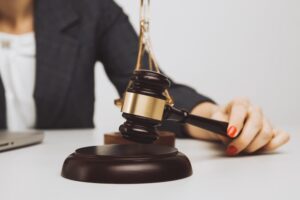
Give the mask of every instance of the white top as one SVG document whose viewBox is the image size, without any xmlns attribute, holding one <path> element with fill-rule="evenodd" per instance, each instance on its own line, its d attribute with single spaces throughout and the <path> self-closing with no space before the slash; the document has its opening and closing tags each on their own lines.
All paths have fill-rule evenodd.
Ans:
<svg viewBox="0 0 300 200">
<path fill-rule="evenodd" d="M 101 130 L 90 131 L 86 130 L 68 131 L 46 131 L 45 140 L 41 145 L 0 153 L 0 190 L 1 200 L 108 200 L 286 200 L 300 200 L 299 188 L 300 178 L 300 150 L 299 146 L 300 136 L 300 127 L 286 130 L 292 133 L 292 140 L 273 154 L 265 155 L 230 157 L 226 157 L 221 149 L 217 150 L 216 144 L 202 141 L 183 139 L 176 139 L 176 147 L 190 158 L 193 169 L 193 175 L 185 179 L 160 183 L 144 184 L 100 184 L 86 183 L 68 180 L 60 176 L 61 168 L 66 157 L 77 148 L 103 144 L 103 131 L 116 124 L 114 120 L 103 124 Z"/>
<path fill-rule="evenodd" d="M 5 89 L 6 105 L 7 127 L 10 130 L 21 130 L 33 128 L 35 124 L 35 103 L 33 98 L 33 94 L 35 82 L 35 40 L 34 33 L 30 33 L 21 35 L 13 35 L 0 32 L 0 72 L 3 85 Z"/>
</svg>

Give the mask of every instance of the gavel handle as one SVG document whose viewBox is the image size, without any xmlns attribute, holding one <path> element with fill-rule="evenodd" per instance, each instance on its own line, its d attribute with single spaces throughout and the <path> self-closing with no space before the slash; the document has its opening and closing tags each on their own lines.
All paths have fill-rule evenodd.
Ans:
<svg viewBox="0 0 300 200">
<path fill-rule="evenodd" d="M 180 123 L 187 123 L 204 129 L 213 132 L 230 138 L 227 134 L 228 123 L 226 122 L 210 119 L 199 116 L 193 115 L 189 113 L 186 111 L 175 108 L 170 106 L 166 106 L 165 108 L 164 115 L 164 120 L 173 121 Z M 235 138 L 239 136 L 237 134 L 237 136 Z"/>
</svg>

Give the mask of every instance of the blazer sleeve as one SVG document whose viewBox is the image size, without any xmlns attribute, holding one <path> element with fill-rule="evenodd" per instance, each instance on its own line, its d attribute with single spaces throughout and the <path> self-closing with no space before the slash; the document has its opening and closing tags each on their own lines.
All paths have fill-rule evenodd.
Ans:
<svg viewBox="0 0 300 200">
<path fill-rule="evenodd" d="M 106 72 L 109 78 L 116 88 L 120 96 L 125 92 L 129 79 L 134 69 L 138 52 L 138 37 L 129 21 L 128 17 L 118 5 L 113 0 L 102 1 L 106 4 L 102 8 L 102 13 L 98 28 L 99 35 L 98 36 L 98 58 L 103 64 Z M 175 106 L 184 110 L 191 111 L 194 106 L 204 102 L 215 102 L 211 99 L 198 93 L 192 88 L 185 85 L 176 83 L 177 82 L 172 81 L 172 85 L 169 91 L 175 102 Z M 166 130 L 174 132 L 177 137 L 187 137 L 187 136 L 182 125 L 172 122 L 163 122 L 163 123 L 159 130 Z M 147 64 L 146 58 L 143 63 Z"/>
</svg>

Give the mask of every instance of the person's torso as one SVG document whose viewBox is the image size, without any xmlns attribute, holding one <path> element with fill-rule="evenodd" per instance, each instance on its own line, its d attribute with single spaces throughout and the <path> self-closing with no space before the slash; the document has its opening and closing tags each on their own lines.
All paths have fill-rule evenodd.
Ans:
<svg viewBox="0 0 300 200">
<path fill-rule="evenodd" d="M 94 125 L 93 121 L 94 109 L 94 67 L 97 60 L 97 47 L 98 43 L 97 39 L 103 30 L 99 30 L 99 24 L 100 14 L 96 12 L 97 10 L 90 11 L 92 4 L 100 5 L 100 2 L 63 1 L 59 0 L 47 1 L 49 0 L 38 0 L 35 6 L 35 31 L 35 50 L 36 52 L 35 59 L 31 59 L 32 65 L 26 75 L 31 71 L 34 78 L 30 77 L 30 88 L 27 92 L 27 97 L 33 96 L 35 108 L 35 115 L 28 118 L 28 127 L 34 123 L 34 128 L 43 129 L 84 128 L 92 128 Z M 5 97 L 6 81 L 0 77 L 0 129 L 6 128 L 10 122 L 7 118 Z M 32 110 L 32 100 L 28 109 Z M 23 67 L 21 63 L 17 68 Z M 34 85 L 31 84 L 34 79 Z"/>
</svg>

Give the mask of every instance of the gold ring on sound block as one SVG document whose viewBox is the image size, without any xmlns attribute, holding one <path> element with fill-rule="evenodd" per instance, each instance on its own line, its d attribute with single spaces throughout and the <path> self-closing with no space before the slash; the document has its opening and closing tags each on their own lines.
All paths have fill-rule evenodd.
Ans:
<svg viewBox="0 0 300 200">
<path fill-rule="evenodd" d="M 148 118 L 160 121 L 162 120 L 163 115 L 166 102 L 165 100 L 145 95 L 135 93 L 127 92 L 125 93 L 124 102 L 121 111 L 124 113 L 131 114 Z"/>
</svg>

